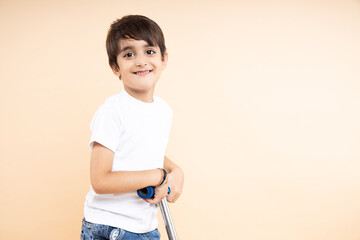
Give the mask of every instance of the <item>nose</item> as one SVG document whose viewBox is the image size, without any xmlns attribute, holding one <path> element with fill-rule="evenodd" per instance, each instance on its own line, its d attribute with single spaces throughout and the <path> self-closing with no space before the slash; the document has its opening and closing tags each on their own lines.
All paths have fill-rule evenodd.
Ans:
<svg viewBox="0 0 360 240">
<path fill-rule="evenodd" d="M 143 55 L 145 54 L 138 54 L 136 57 L 135 62 L 137 67 L 138 66 L 143 66 L 147 65 L 146 58 L 147 57 Z"/>
</svg>

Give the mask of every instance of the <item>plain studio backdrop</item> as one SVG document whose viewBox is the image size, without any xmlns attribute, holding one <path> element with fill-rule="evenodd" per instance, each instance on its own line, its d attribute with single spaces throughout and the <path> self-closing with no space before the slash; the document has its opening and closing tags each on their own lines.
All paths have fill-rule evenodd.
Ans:
<svg viewBox="0 0 360 240">
<path fill-rule="evenodd" d="M 312 240 L 360 240 L 360 234 L 360 34 L 360 0 L 313 1 L 293 0 L 254 1 L 250 0 L 194 1 L 94 1 L 12 1 L 0 0 L 0 188 L 0 239 L 79 239 L 85 194 L 89 191 L 90 121 L 97 108 L 110 96 L 122 90 L 122 84 L 113 74 L 108 65 L 105 44 L 107 30 L 112 21 L 128 14 L 143 14 L 155 20 L 163 29 L 169 54 L 168 66 L 157 85 L 156 94 L 169 103 L 174 111 L 172 130 L 166 154 L 185 170 L 185 182 L 183 194 L 177 203 L 170 205 L 179 239 Z M 167 239 L 159 213 L 161 239 Z"/>
</svg>

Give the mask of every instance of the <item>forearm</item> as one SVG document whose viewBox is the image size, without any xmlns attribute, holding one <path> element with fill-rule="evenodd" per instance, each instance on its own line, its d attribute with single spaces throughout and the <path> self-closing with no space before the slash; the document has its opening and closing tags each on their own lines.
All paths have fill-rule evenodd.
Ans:
<svg viewBox="0 0 360 240">
<path fill-rule="evenodd" d="M 161 170 L 157 169 L 152 170 L 140 171 L 122 171 L 108 172 L 101 175 L 97 177 L 92 177 L 91 182 L 93 188 L 96 193 L 101 194 L 112 194 L 128 192 L 135 191 L 142 188 L 149 186 L 154 186 L 158 185 L 161 180 L 162 175 Z"/>
<path fill-rule="evenodd" d="M 94 177 L 92 180 L 92 186 L 95 192 L 102 194 L 110 194 L 128 192 L 133 191 L 149 186 L 157 186 L 161 182 L 162 174 L 161 170 L 157 169 L 152 170 L 140 171 L 127 171 L 107 172 L 96 178 Z M 164 168 L 169 174 L 174 171 L 178 171 L 182 173 L 181 168 L 165 156 L 164 159 Z"/>
<path fill-rule="evenodd" d="M 164 158 L 164 169 L 169 173 L 173 172 L 172 171 L 177 169 L 182 171 L 180 167 L 173 162 L 168 158 L 165 155 Z"/>
</svg>

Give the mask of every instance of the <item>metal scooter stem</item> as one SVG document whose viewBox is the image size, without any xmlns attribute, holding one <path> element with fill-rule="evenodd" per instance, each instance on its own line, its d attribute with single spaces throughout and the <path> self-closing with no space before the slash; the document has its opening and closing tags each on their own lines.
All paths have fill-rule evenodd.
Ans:
<svg viewBox="0 0 360 240">
<path fill-rule="evenodd" d="M 165 197 L 163 200 L 156 205 L 159 206 L 164 222 L 168 237 L 169 240 L 178 240 L 175 229 L 174 224 L 173 224 L 169 208 L 167 203 L 167 199 Z M 155 193 L 155 187 L 150 187 L 152 186 L 137 190 L 137 193 L 140 198 L 144 199 L 148 199 L 154 197 Z M 170 192 L 170 187 L 168 190 L 168 195 Z"/>
<path fill-rule="evenodd" d="M 157 203 L 160 208 L 161 212 L 164 222 L 166 230 L 168 235 L 168 239 L 171 240 L 178 240 L 175 229 L 168 206 L 166 198 L 163 198 L 161 202 Z"/>
</svg>

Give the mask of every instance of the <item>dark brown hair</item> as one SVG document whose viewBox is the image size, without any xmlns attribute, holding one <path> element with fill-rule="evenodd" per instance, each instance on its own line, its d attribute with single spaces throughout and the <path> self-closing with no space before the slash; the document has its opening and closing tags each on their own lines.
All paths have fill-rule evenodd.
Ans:
<svg viewBox="0 0 360 240">
<path fill-rule="evenodd" d="M 108 56 L 109 62 L 110 67 L 119 69 L 117 61 L 117 56 L 120 50 L 120 45 L 119 43 L 121 39 L 128 39 L 143 40 L 147 42 L 150 46 L 159 46 L 163 60 L 166 49 L 164 37 L 161 29 L 156 22 L 144 16 L 138 15 L 127 15 L 120 19 L 118 19 L 112 23 L 108 31 L 106 42 L 106 48 Z"/>
</svg>

